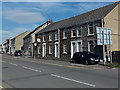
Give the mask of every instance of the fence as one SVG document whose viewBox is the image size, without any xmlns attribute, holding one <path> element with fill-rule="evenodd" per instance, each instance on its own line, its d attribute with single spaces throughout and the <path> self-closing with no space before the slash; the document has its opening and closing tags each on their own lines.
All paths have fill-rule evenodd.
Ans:
<svg viewBox="0 0 120 90">
<path fill-rule="evenodd" d="M 117 62 L 120 63 L 120 51 L 113 51 L 112 54 L 112 60 L 113 62 Z"/>
</svg>

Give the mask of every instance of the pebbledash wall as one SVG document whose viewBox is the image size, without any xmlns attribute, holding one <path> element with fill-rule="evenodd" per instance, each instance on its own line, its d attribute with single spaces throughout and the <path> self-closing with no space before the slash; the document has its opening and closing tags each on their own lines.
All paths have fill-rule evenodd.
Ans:
<svg viewBox="0 0 120 90">
<path fill-rule="evenodd" d="M 116 18 L 116 22 L 112 26 L 109 21 L 110 21 L 111 17 L 115 16 L 115 15 L 119 16 L 120 13 L 116 12 L 115 14 L 115 11 L 119 11 L 118 8 L 119 10 L 118 6 L 120 5 L 119 2 L 118 2 L 107 6 L 99 8 L 83 14 L 66 19 L 61 21 L 55 22 L 45 28 L 36 34 L 36 39 L 37 45 L 35 48 L 35 53 L 36 57 L 50 59 L 54 59 L 58 58 L 62 60 L 70 60 L 75 52 L 82 51 L 90 51 L 94 52 L 102 58 L 103 53 L 103 49 L 102 45 L 97 45 L 96 28 L 97 27 L 104 27 L 111 28 L 112 30 L 112 38 L 113 42 L 120 39 L 119 38 L 119 33 L 115 33 L 118 34 L 115 36 L 114 32 L 120 32 L 120 29 L 115 27 L 116 24 L 120 24 L 118 18 Z M 120 46 L 112 44 L 112 51 L 117 50 L 119 51 Z M 105 47 L 105 51 L 106 53 L 109 52 L 109 46 L 106 45 Z M 38 37 L 40 40 L 40 42 L 37 42 Z M 120 42 L 118 41 L 118 45 Z M 115 21 L 112 21 L 113 22 Z"/>
</svg>

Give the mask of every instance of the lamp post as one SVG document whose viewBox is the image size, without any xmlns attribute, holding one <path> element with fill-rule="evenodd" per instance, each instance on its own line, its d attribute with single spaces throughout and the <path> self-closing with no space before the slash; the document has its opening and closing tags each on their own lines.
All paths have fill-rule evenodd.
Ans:
<svg viewBox="0 0 120 90">
<path fill-rule="evenodd" d="M 36 54 L 35 49 L 38 44 L 39 42 L 40 44 L 40 38 L 37 38 L 37 42 L 34 43 L 34 59 L 35 61 L 35 56 Z"/>
<path fill-rule="evenodd" d="M 35 59 L 35 48 L 37 45 L 36 41 L 34 44 L 34 61 Z"/>
</svg>

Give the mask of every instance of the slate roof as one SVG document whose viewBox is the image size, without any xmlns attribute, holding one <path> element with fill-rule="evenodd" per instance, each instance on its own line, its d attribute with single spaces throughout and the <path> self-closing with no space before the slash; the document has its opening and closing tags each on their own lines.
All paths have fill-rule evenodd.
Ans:
<svg viewBox="0 0 120 90">
<path fill-rule="evenodd" d="M 58 29 L 72 26 L 77 25 L 78 25 L 90 22 L 102 19 L 113 9 L 120 3 L 118 2 L 111 4 L 97 9 L 84 13 L 70 18 L 56 22 L 53 23 L 43 29 L 39 32 L 37 34 L 51 31 Z"/>
</svg>

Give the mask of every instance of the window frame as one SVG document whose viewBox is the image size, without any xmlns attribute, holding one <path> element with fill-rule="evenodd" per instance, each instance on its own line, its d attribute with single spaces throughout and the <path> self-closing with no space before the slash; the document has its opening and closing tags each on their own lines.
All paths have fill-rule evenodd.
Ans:
<svg viewBox="0 0 120 90">
<path fill-rule="evenodd" d="M 58 40 L 59 38 L 58 34 L 58 30 L 56 31 L 55 32 L 55 40 Z"/>
<path fill-rule="evenodd" d="M 52 45 L 49 45 L 49 54 L 52 54 Z"/>
<path fill-rule="evenodd" d="M 91 23 L 89 24 L 88 25 L 88 35 L 93 35 L 94 35 L 94 24 L 92 23 Z M 93 33 L 91 34 L 90 32 L 90 28 L 92 27 L 93 29 Z M 91 24 L 92 24 L 92 26 L 90 26 Z"/>
<path fill-rule="evenodd" d="M 41 47 L 39 46 L 38 45 L 37 52 L 38 54 L 42 54 L 39 52 L 41 51 Z"/>
<path fill-rule="evenodd" d="M 67 44 L 63 44 L 63 54 L 67 54 Z"/>
<path fill-rule="evenodd" d="M 72 37 L 76 37 L 77 35 L 77 33 L 76 26 L 74 26 L 73 28 L 72 26 L 71 33 L 71 37 Z M 74 34 L 73 31 L 73 29 L 76 33 L 76 35 L 74 36 L 72 35 Z"/>
<path fill-rule="evenodd" d="M 52 41 L 52 32 L 49 32 L 49 41 Z"/>
<path fill-rule="evenodd" d="M 77 26 L 77 37 L 81 37 L 82 35 L 82 26 L 80 25 L 81 26 Z M 79 27 L 81 31 L 81 35 L 79 35 L 79 29 L 78 29 Z"/>
<path fill-rule="evenodd" d="M 88 40 L 88 51 L 92 52 L 94 52 L 90 50 L 90 44 L 91 46 L 90 42 L 93 42 L 93 49 L 94 47 L 94 41 L 90 40 L 89 42 Z"/>
<path fill-rule="evenodd" d="M 42 37 L 44 39 L 41 41 L 45 42 L 45 32 Z"/>
<path fill-rule="evenodd" d="M 68 29 L 66 27 L 63 31 L 63 39 L 67 39 L 67 35 Z M 66 35 L 65 37 L 65 33 L 66 31 Z"/>
</svg>

